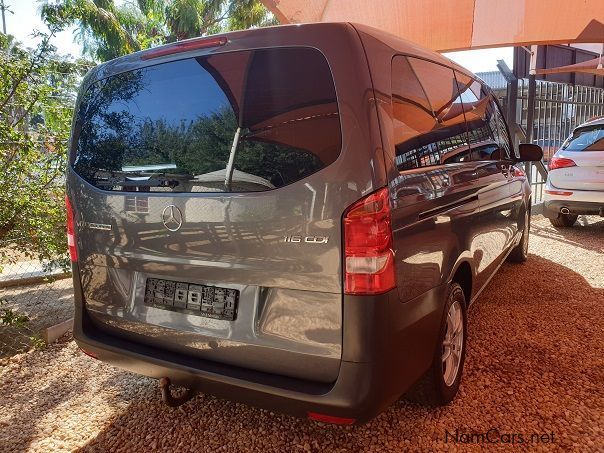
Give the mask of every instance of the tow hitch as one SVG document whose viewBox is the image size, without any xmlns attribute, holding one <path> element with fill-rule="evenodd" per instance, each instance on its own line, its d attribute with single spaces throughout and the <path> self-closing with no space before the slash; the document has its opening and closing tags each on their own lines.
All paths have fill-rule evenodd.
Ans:
<svg viewBox="0 0 604 453">
<path fill-rule="evenodd" d="M 177 407 L 187 402 L 193 398 L 197 394 L 193 389 L 187 388 L 183 394 L 177 397 L 173 396 L 170 389 L 170 379 L 166 377 L 162 377 L 159 381 L 159 385 L 161 393 L 162 401 L 167 405 L 171 407 Z"/>
</svg>

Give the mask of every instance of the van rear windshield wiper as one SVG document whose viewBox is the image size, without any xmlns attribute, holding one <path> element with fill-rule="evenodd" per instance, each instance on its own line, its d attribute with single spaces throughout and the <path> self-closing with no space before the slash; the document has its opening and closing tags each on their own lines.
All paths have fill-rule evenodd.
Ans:
<svg viewBox="0 0 604 453">
<path fill-rule="evenodd" d="M 131 187 L 164 187 L 173 188 L 179 185 L 179 181 L 175 180 L 161 179 L 153 179 L 153 178 L 142 180 L 132 180 L 125 178 L 120 180 L 116 179 L 105 180 L 97 180 L 96 182 L 98 186 L 105 187 L 112 187 L 116 186 Z"/>
<path fill-rule="evenodd" d="M 95 176 L 96 185 L 108 187 L 118 186 L 131 187 L 164 187 L 173 188 L 179 185 L 181 180 L 190 180 L 193 175 L 182 175 L 165 173 L 143 172 L 104 171 L 96 171 Z"/>
</svg>

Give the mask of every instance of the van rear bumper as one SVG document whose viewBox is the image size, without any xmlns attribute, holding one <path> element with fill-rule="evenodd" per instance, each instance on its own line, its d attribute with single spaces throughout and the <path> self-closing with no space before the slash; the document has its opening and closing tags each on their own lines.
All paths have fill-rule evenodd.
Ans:
<svg viewBox="0 0 604 453">
<path fill-rule="evenodd" d="M 352 419 L 359 423 L 368 421 L 394 402 L 418 380 L 429 367 L 436 345 L 436 338 L 442 315 L 444 285 L 432 290 L 415 300 L 403 303 L 399 301 L 397 290 L 378 296 L 344 296 L 343 355 L 339 373 L 335 382 L 331 384 L 313 382 L 226 365 L 160 349 L 110 334 L 94 324 L 84 308 L 78 268 L 74 265 L 75 314 L 74 337 L 79 347 L 103 361 L 133 372 L 156 378 L 167 377 L 176 385 L 195 389 L 201 392 L 267 409 L 305 418 L 311 412 Z"/>
</svg>

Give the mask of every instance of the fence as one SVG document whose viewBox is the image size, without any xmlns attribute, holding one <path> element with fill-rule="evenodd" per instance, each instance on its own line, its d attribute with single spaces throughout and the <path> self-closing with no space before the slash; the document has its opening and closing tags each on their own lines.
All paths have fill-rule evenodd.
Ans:
<svg viewBox="0 0 604 453">
<path fill-rule="evenodd" d="M 0 244 L 0 359 L 42 345 L 48 328 L 73 318 L 73 292 L 71 280 L 63 269 L 53 267 L 51 263 L 37 261 L 27 253 L 27 239 Z"/>
<path fill-rule="evenodd" d="M 544 151 L 544 159 L 546 163 L 570 134 L 575 127 L 594 117 L 604 116 L 604 89 L 538 80 L 536 82 L 534 115 L 533 119 L 532 142 L 541 146 Z M 518 79 L 517 121 L 525 131 L 528 131 L 527 123 L 529 102 L 528 89 L 528 79 Z M 533 203 L 540 203 L 543 198 L 543 192 L 546 176 L 536 165 L 532 164 L 528 172 L 533 190 Z"/>
</svg>

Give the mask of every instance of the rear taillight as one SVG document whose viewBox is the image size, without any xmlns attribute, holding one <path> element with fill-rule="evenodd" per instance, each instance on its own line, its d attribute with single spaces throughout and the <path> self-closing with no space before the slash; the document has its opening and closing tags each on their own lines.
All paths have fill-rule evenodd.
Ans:
<svg viewBox="0 0 604 453">
<path fill-rule="evenodd" d="M 549 170 L 555 170 L 555 169 L 571 167 L 576 166 L 576 164 L 572 159 L 555 157 L 555 156 L 550 160 L 549 165 Z"/>
<path fill-rule="evenodd" d="M 68 197 L 66 195 L 65 199 L 66 209 L 66 213 L 67 217 L 66 222 L 67 236 L 68 246 L 71 262 L 77 262 L 77 253 L 75 231 L 75 224 L 73 210 L 70 202 Z"/>
<path fill-rule="evenodd" d="M 344 216 L 345 280 L 345 294 L 367 295 L 384 293 L 395 287 L 394 256 L 392 249 L 392 237 L 389 196 L 387 187 L 369 195 L 350 206 Z"/>
<path fill-rule="evenodd" d="M 146 60 L 188 51 L 221 46 L 225 45 L 228 41 L 226 37 L 212 37 L 208 38 L 201 38 L 184 41 L 144 52 L 141 57 L 142 60 Z"/>
<path fill-rule="evenodd" d="M 98 359 L 98 355 L 95 353 L 94 352 L 83 349 L 80 346 L 80 350 L 85 354 L 90 357 L 95 358 L 93 359 Z"/>
<path fill-rule="evenodd" d="M 339 417 L 323 414 L 312 412 L 307 413 L 309 419 L 321 422 L 342 425 L 350 425 L 354 423 L 355 419 L 351 418 L 347 418 Z"/>
</svg>

